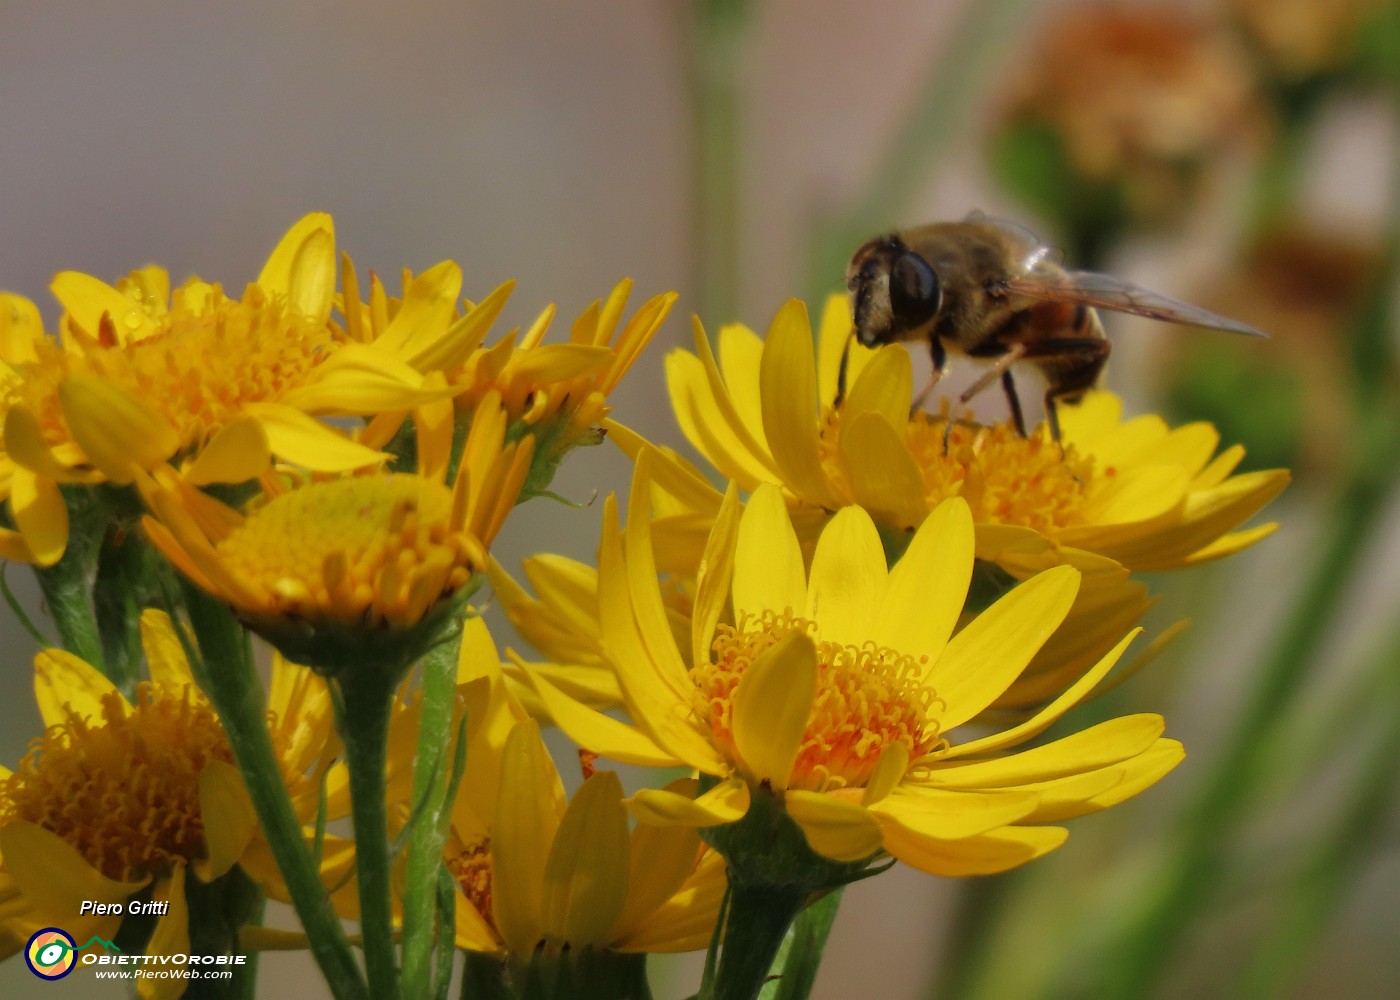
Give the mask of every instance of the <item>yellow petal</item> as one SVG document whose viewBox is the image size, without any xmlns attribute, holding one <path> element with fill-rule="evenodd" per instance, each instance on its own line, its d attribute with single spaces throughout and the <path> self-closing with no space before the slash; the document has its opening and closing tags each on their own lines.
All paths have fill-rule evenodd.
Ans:
<svg viewBox="0 0 1400 1000">
<path fill-rule="evenodd" d="M 266 431 L 258 420 L 248 417 L 234 420 L 220 428 L 203 448 L 184 474 L 187 481 L 198 486 L 216 483 L 241 483 L 257 477 L 271 465 L 271 450 Z"/>
<path fill-rule="evenodd" d="M 606 944 L 608 931 L 622 911 L 628 888 L 629 861 L 628 822 L 622 799 L 622 786 L 615 773 L 602 770 L 586 780 L 575 794 L 560 823 L 545 869 L 543 909 L 543 925 L 545 933 L 574 947 Z"/>
<path fill-rule="evenodd" d="M 766 610 L 796 614 L 806 605 L 806 576 L 801 550 L 787 513 L 786 505 L 778 488 L 764 483 L 757 489 L 747 505 L 740 520 L 737 546 L 734 556 L 733 605 L 736 618 L 746 613 L 759 614 Z"/>
<path fill-rule="evenodd" d="M 705 827 L 736 822 L 747 813 L 750 802 L 749 786 L 742 780 L 736 777 L 721 782 L 699 797 L 693 798 L 673 791 L 643 788 L 627 801 L 628 810 L 641 822 L 656 825 L 674 825 L 692 827 Z"/>
<path fill-rule="evenodd" d="M 722 900 L 727 888 L 723 859 L 713 851 L 707 851 L 702 857 L 693 874 L 684 887 L 639 923 L 635 921 L 625 924 L 620 918 L 618 926 L 631 928 L 611 944 L 614 951 L 629 953 L 685 952 L 705 949 L 711 937 Z"/>
<path fill-rule="evenodd" d="M 1037 795 L 1016 791 L 964 791 L 905 786 L 886 797 L 870 809 L 882 819 L 891 818 L 906 829 L 936 840 L 959 840 L 979 835 L 1024 818 L 1034 810 L 1038 803 Z"/>
<path fill-rule="evenodd" d="M 916 657 L 927 655 L 932 663 L 941 654 L 963 609 L 973 568 L 975 540 L 972 517 L 966 502 L 958 497 L 943 501 L 924 521 L 898 562 L 890 571 L 888 589 L 874 617 L 869 637 L 877 643 Z"/>
<path fill-rule="evenodd" d="M 971 622 L 953 638 L 926 676 L 926 683 L 945 705 L 937 721 L 944 732 L 976 716 L 1007 689 L 1064 619 L 1077 593 L 1080 575 L 1073 567 L 1061 566 L 1050 569 L 1017 586 Z"/>
<path fill-rule="evenodd" d="M 153 897 L 155 902 L 168 904 L 166 911 L 158 920 L 145 950 L 145 954 L 168 956 L 190 954 L 189 914 L 185 891 L 186 872 L 184 862 L 177 862 L 169 879 L 157 884 Z M 184 994 L 188 981 L 180 978 L 143 977 L 137 981 L 137 996 L 142 1000 L 176 1000 Z"/>
<path fill-rule="evenodd" d="M 1057 779 L 1043 784 L 1024 786 L 1041 797 L 1041 805 L 1027 818 L 1027 822 L 1057 822 L 1101 811 L 1136 795 L 1154 784 L 1176 767 L 1185 757 L 1184 747 L 1176 740 L 1162 739 L 1141 754 L 1129 760 L 1082 777 L 1101 776 L 1109 780 L 1099 789 L 1076 789 L 1061 787 L 1073 783 L 1078 776 Z"/>
<path fill-rule="evenodd" d="M 992 788 L 1046 780 L 1105 767 L 1141 754 L 1157 740 L 1165 726 L 1160 715 L 1138 714 L 1109 720 L 1045 745 L 1006 756 L 931 770 L 927 779 L 930 783 L 942 787 Z"/>
<path fill-rule="evenodd" d="M 531 954 L 541 936 L 545 862 L 559 825 L 554 788 L 560 782 L 541 740 L 537 725 L 529 720 L 516 725 L 507 741 L 502 762 L 502 792 L 499 796 L 492 838 L 493 907 L 496 924 L 511 950 L 517 954 Z"/>
<path fill-rule="evenodd" d="M 22 466 L 16 466 L 11 474 L 10 489 L 10 504 L 15 523 L 26 544 L 33 563 L 42 566 L 51 566 L 62 557 L 68 539 L 69 525 L 67 508 L 56 482 L 46 477 L 42 477 Z"/>
<path fill-rule="evenodd" d="M 185 652 L 166 612 L 153 608 L 144 610 L 140 615 L 139 624 L 142 643 L 152 681 L 177 692 L 187 685 L 193 687 L 194 682 Z M 198 698 L 199 692 L 195 688 L 194 694 Z"/>
<path fill-rule="evenodd" d="M 842 407 L 842 419 L 854 418 L 866 413 L 872 413 L 883 417 L 891 427 L 902 427 L 907 423 L 912 399 L 912 368 L 907 351 L 901 345 L 889 345 L 878 350 L 858 377 L 852 382 L 848 376 L 848 395 Z"/>
<path fill-rule="evenodd" d="M 810 637 L 801 632 L 791 632 L 747 667 L 736 686 L 732 698 L 732 736 L 744 766 L 755 779 L 779 791 L 787 787 L 811 713 L 817 678 L 816 649 Z"/>
<path fill-rule="evenodd" d="M 627 855 L 629 864 L 627 899 L 608 936 L 615 939 L 640 926 L 661 906 L 678 891 L 695 870 L 701 845 L 699 835 L 694 828 L 638 824 L 630 835 Z M 669 784 L 665 790 L 688 797 L 694 797 L 696 779 L 683 778 Z"/>
<path fill-rule="evenodd" d="M 835 796 L 804 790 L 789 790 L 785 796 L 785 808 L 788 814 L 801 828 L 810 847 L 819 854 L 836 861 L 853 862 L 873 855 L 881 848 L 882 834 L 878 821 L 864 806 Z"/>
<path fill-rule="evenodd" d="M 420 345 L 415 341 L 407 345 L 410 352 L 403 357 L 419 372 L 437 371 L 450 372 L 462 367 L 468 358 L 483 342 L 492 325 L 499 316 L 515 286 L 515 281 L 507 281 L 453 323 L 443 335 Z"/>
<path fill-rule="evenodd" d="M 423 384 L 423 376 L 407 363 L 371 345 L 346 343 L 314 370 L 312 380 L 284 394 L 281 401 L 284 405 L 307 412 L 330 416 L 355 416 L 395 410 L 402 410 L 449 396 L 456 391 L 452 387 L 426 388 Z"/>
<path fill-rule="evenodd" d="M 721 403 L 723 396 L 715 396 L 703 363 L 698 357 L 682 350 L 673 350 L 665 359 L 666 384 L 676 418 L 685 436 L 702 455 L 726 477 L 738 481 L 745 489 L 752 489 L 757 483 L 777 479 L 775 470 L 771 469 L 771 458 L 745 429 L 737 414 L 730 419 Z M 697 343 L 704 335 L 698 334 Z"/>
<path fill-rule="evenodd" d="M 180 445 L 179 434 L 160 414 L 124 390 L 100 377 L 83 373 L 73 373 L 59 384 L 58 393 L 64 417 L 75 440 L 89 459 L 110 481 L 120 484 L 130 483 L 136 477 L 132 467 L 142 470 L 150 469 L 173 454 Z"/>
<path fill-rule="evenodd" d="M 769 452 L 762 426 L 761 389 L 759 375 L 764 341 L 742 324 L 727 324 L 721 327 L 718 338 L 719 366 L 725 387 L 742 424 L 749 430 L 763 454 Z"/>
<path fill-rule="evenodd" d="M 819 416 L 812 337 L 805 307 L 800 301 L 791 300 L 780 309 L 771 326 L 765 343 L 760 371 L 764 430 L 773 458 L 785 482 L 801 497 L 810 503 L 830 509 L 837 506 L 822 469 L 818 431 Z"/>
<path fill-rule="evenodd" d="M 110 316 L 113 328 L 121 344 L 145 339 L 157 330 L 157 323 L 133 298 L 92 276 L 80 272 L 66 271 L 56 275 L 50 285 L 51 291 L 63 306 L 71 321 L 83 332 L 94 338 L 98 337 L 103 314 Z"/>
<path fill-rule="evenodd" d="M 1135 629 L 1126 636 L 1097 663 L 1061 695 L 1031 718 L 1011 728 L 965 743 L 956 744 L 947 752 L 946 757 L 970 756 L 1004 748 L 1023 742 L 1041 733 L 1084 698 L 1113 667 L 1131 642 L 1143 630 Z"/>
<path fill-rule="evenodd" d="M 35 347 L 44 337 L 41 315 L 36 305 L 28 298 L 10 293 L 0 293 L 0 360 L 13 367 L 36 361 L 38 357 Z"/>
<path fill-rule="evenodd" d="M 737 542 L 740 520 L 740 506 L 737 489 L 732 482 L 725 493 L 706 544 L 697 572 L 696 595 L 693 610 L 691 655 L 694 665 L 707 662 L 714 631 L 730 594 L 735 561 L 737 557 Z"/>
<path fill-rule="evenodd" d="M 265 433 L 272 453 L 285 460 L 319 472 L 346 472 L 381 463 L 387 456 L 357 443 L 312 417 L 291 407 L 273 403 L 251 403 L 244 406 L 244 411 L 257 420 Z"/>
<path fill-rule="evenodd" d="M 329 213 L 308 213 L 291 227 L 273 250 L 257 277 L 257 284 L 272 293 L 286 295 L 292 307 L 303 316 L 317 322 L 325 322 L 329 317 L 334 294 L 335 279 L 334 224 Z"/>
<path fill-rule="evenodd" d="M 81 902 L 87 900 L 104 903 L 122 902 L 145 887 L 150 880 L 123 882 L 107 878 L 91 866 L 75 848 L 47 829 L 26 821 L 12 820 L 0 829 L 0 856 L 4 856 L 6 871 L 35 910 L 56 920 L 78 913 Z"/>
<path fill-rule="evenodd" d="M 1000 873 L 1019 866 L 1045 854 L 1061 845 L 1068 836 L 1068 831 L 1060 827 L 1004 827 L 994 832 L 962 840 L 950 841 L 933 839 L 888 820 L 884 825 L 884 849 L 906 864 L 931 874 L 955 877 Z"/>
<path fill-rule="evenodd" d="M 258 828 L 257 817 L 240 773 L 236 767 L 223 761 L 214 760 L 209 762 L 199 776 L 199 796 L 201 815 L 205 831 L 206 857 L 196 862 L 196 872 L 201 881 L 208 882 L 225 875 L 242 855 Z"/>
<path fill-rule="evenodd" d="M 818 623 L 818 639 L 843 645 L 852 644 L 859 647 L 868 639 L 870 626 L 885 598 L 888 580 L 884 550 L 870 516 L 860 507 L 846 507 L 839 511 L 822 531 L 813 558 L 804 616 Z"/>
<path fill-rule="evenodd" d="M 59 459 L 45 441 L 43 431 L 33 413 L 22 405 L 13 405 L 6 411 L 4 426 L 5 453 L 17 464 L 58 482 L 81 481 L 91 481 L 93 476 L 74 472 L 70 466 Z"/>
<path fill-rule="evenodd" d="M 406 360 L 428 348 L 431 343 L 445 334 L 452 318 L 462 285 L 461 267 L 451 260 L 445 260 L 414 277 L 405 293 L 400 309 L 388 326 L 374 341 L 375 347 Z"/>
<path fill-rule="evenodd" d="M 683 763 L 640 731 L 616 719 L 588 707 L 565 695 L 541 675 L 534 674 L 530 680 L 551 720 L 576 743 L 611 760 L 642 766 L 673 767 Z"/>
<path fill-rule="evenodd" d="M 852 324 L 849 305 L 844 295 L 834 294 L 828 297 L 824 305 L 818 333 L 818 363 L 820 398 L 822 404 L 830 404 L 835 398 L 841 357 L 849 341 L 846 385 L 848 389 L 856 382 L 876 351 L 862 346 L 851 336 Z"/>
<path fill-rule="evenodd" d="M 913 528 L 923 520 L 928 508 L 922 473 L 901 435 L 884 417 L 875 413 L 864 413 L 843 421 L 839 439 L 840 453 L 847 471 L 852 499 L 883 523 L 898 527 Z"/>
<path fill-rule="evenodd" d="M 100 720 L 103 716 L 103 698 L 117 691 L 114 685 L 99 671 L 72 653 L 56 648 L 48 648 L 35 655 L 34 670 L 35 699 L 46 726 L 52 726 L 66 720 L 65 707 L 81 719 Z"/>
</svg>

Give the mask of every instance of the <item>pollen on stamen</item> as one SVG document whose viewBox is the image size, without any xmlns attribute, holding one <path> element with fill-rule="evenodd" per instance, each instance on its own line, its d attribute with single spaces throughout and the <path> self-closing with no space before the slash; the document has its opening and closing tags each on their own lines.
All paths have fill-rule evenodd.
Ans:
<svg viewBox="0 0 1400 1000">
<path fill-rule="evenodd" d="M 490 854 L 490 838 L 486 837 L 445 861 L 446 866 L 466 898 L 479 913 L 488 920 L 493 920 L 491 859 Z"/>
<path fill-rule="evenodd" d="M 186 687 L 180 694 L 145 683 L 138 687 L 135 704 L 129 709 L 114 690 L 103 697 L 101 718 L 83 718 L 73 712 L 34 741 L 14 773 L 0 787 L 0 825 L 17 820 L 36 823 L 72 845 L 93 867 L 109 878 L 127 881 L 168 876 L 178 861 L 187 863 L 207 856 L 199 797 L 199 776 L 212 760 L 232 763 L 234 758 L 212 709 Z"/>
<path fill-rule="evenodd" d="M 938 698 L 922 681 L 927 657 L 916 657 L 868 641 L 860 647 L 817 641 L 818 673 L 814 703 L 788 787 L 821 791 L 847 787 L 862 787 L 868 782 L 882 753 L 895 742 L 903 745 L 913 760 L 935 747 L 940 735 L 933 717 Z M 817 623 L 786 612 L 765 611 L 758 615 L 745 615 L 737 627 L 722 625 L 717 629 L 711 661 L 690 671 L 697 690 L 696 710 L 709 724 L 716 741 L 738 766 L 743 766 L 732 739 L 732 697 L 744 669 L 793 630 L 817 636 Z"/>
</svg>

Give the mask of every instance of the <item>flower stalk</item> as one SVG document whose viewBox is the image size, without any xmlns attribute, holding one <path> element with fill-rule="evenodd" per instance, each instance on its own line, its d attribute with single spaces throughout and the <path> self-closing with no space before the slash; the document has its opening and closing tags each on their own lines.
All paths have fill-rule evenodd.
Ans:
<svg viewBox="0 0 1400 1000">
<path fill-rule="evenodd" d="M 391 901 L 391 865 L 388 834 L 385 773 L 389 727 L 395 690 L 407 665 L 391 669 L 369 664 L 343 671 L 336 680 L 342 695 L 338 722 L 345 749 L 351 797 L 351 817 L 355 840 L 356 873 L 367 981 L 374 1000 L 396 1000 L 400 995 L 399 971 L 393 935 Z"/>
<path fill-rule="evenodd" d="M 227 608 L 188 583 L 182 589 L 199 650 L 189 650 L 191 665 L 201 686 L 217 710 L 261 826 L 308 939 L 308 945 L 335 1000 L 369 1000 L 365 982 L 303 838 L 301 826 L 286 790 L 266 723 L 264 703 L 247 636 Z"/>
</svg>

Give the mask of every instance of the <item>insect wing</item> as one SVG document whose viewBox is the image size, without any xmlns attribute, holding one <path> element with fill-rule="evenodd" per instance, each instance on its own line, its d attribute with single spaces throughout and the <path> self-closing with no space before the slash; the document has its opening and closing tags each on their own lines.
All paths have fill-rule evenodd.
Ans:
<svg viewBox="0 0 1400 1000">
<path fill-rule="evenodd" d="M 1043 269 L 1003 282 L 1007 291 L 1030 298 L 1079 304 L 1182 325 L 1203 327 L 1256 337 L 1268 337 L 1266 333 L 1256 328 L 1210 311 L 1141 287 L 1113 276 L 1094 272 L 1056 272 L 1052 269 Z"/>
</svg>

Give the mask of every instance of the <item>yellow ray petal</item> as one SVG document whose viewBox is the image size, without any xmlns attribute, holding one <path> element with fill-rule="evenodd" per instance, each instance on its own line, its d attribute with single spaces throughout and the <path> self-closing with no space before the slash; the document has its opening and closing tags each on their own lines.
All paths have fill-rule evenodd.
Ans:
<svg viewBox="0 0 1400 1000">
<path fill-rule="evenodd" d="M 196 862 L 196 873 L 201 881 L 209 882 L 226 874 L 242 855 L 258 828 L 258 821 L 250 798 L 238 769 L 222 760 L 209 761 L 199 776 L 199 796 L 201 815 L 204 827 L 207 857 Z"/>
<path fill-rule="evenodd" d="M 1013 727 L 966 743 L 956 744 L 944 755 L 948 757 L 971 756 L 1005 748 L 1025 741 L 1041 733 L 1086 696 L 1113 667 L 1131 642 L 1142 631 L 1139 627 L 1127 635 L 1097 663 L 1061 695 L 1031 718 Z"/>
<path fill-rule="evenodd" d="M 350 440 L 341 433 L 294 408 L 277 403 L 251 403 L 244 405 L 244 411 L 257 420 L 265 433 L 272 452 L 283 459 L 316 471 L 327 472 L 346 472 L 381 463 L 388 456 Z"/>
<path fill-rule="evenodd" d="M 26 297 L 9 293 L 0 293 L 0 360 L 11 366 L 17 366 L 39 360 L 34 346 L 44 338 L 42 318 L 36 305 Z"/>
<path fill-rule="evenodd" d="M 616 719 L 588 707 L 565 695 L 541 675 L 532 675 L 530 680 L 551 720 L 573 740 L 581 746 L 612 760 L 641 766 L 672 767 L 683 763 L 640 731 Z"/>
<path fill-rule="evenodd" d="M 260 421 L 249 417 L 234 420 L 220 428 L 203 448 L 184 474 L 187 481 L 198 486 L 216 483 L 241 483 L 261 475 L 271 464 L 271 450 L 267 435 Z"/>
<path fill-rule="evenodd" d="M 190 955 L 189 911 L 185 893 L 186 872 L 184 862 L 176 862 L 170 878 L 159 883 L 153 895 L 153 901 L 168 904 L 165 912 L 158 920 L 145 950 L 147 955 Z M 176 1000 L 184 994 L 189 981 L 179 978 L 143 977 L 137 981 L 137 996 L 142 1000 Z"/>
<path fill-rule="evenodd" d="M 892 819 L 909 831 L 937 840 L 960 840 L 979 835 L 1022 819 L 1033 811 L 1039 800 L 1034 794 L 1011 791 L 958 791 L 904 786 L 869 808 L 882 820 Z"/>
<path fill-rule="evenodd" d="M 4 856 L 6 869 L 20 891 L 38 912 L 57 916 L 77 913 L 83 900 L 106 903 L 122 902 L 149 884 L 150 878 L 128 883 L 110 879 L 93 868 L 75 848 L 50 831 L 31 822 L 12 820 L 0 828 L 0 856 Z"/>
<path fill-rule="evenodd" d="M 707 662 L 715 629 L 730 593 L 736 555 L 740 516 L 740 504 L 736 487 L 731 483 L 723 497 L 717 517 L 707 539 L 704 555 L 699 564 L 692 620 L 692 664 L 700 664 Z"/>
<path fill-rule="evenodd" d="M 765 434 L 783 481 L 807 502 L 830 509 L 838 506 L 822 470 L 818 432 L 818 406 L 812 337 L 805 307 L 800 301 L 791 300 L 781 308 L 770 328 L 765 342 L 760 373 Z"/>
<path fill-rule="evenodd" d="M 1024 787 L 1040 796 L 1041 804 L 1025 821 L 1034 823 L 1057 822 L 1101 811 L 1134 796 L 1154 784 L 1177 766 L 1185 757 L 1184 747 L 1176 740 L 1162 739 L 1141 754 L 1127 761 L 1081 776 L 1066 777 Z M 1080 778 L 1108 778 L 1100 789 L 1066 787 Z"/>
<path fill-rule="evenodd" d="M 56 482 L 46 477 L 42 477 L 22 466 L 15 466 L 10 481 L 10 504 L 15 524 L 23 538 L 32 562 L 40 566 L 51 566 L 61 558 L 66 547 L 69 529 L 67 508 Z"/>
<path fill-rule="evenodd" d="M 935 766 L 926 779 L 930 784 L 943 787 L 991 788 L 1042 781 L 1113 765 L 1142 753 L 1157 740 L 1166 725 L 1160 715 L 1138 714 L 1109 720 L 1048 744 L 1007 756 L 944 767 Z"/>
<path fill-rule="evenodd" d="M 96 481 L 101 476 L 88 472 L 77 472 L 48 446 L 38 421 L 31 411 L 21 405 L 13 405 L 6 411 L 4 423 L 4 436 L 5 452 L 13 462 L 57 482 Z M 76 463 L 86 464 L 86 457 L 75 454 Z"/>
<path fill-rule="evenodd" d="M 718 338 L 719 368 L 735 410 L 743 424 L 748 429 L 763 452 L 769 452 L 762 426 L 761 391 L 759 375 L 763 346 L 763 341 L 750 329 L 740 324 L 727 324 L 721 327 Z"/>
<path fill-rule="evenodd" d="M 545 862 L 560 822 L 553 789 L 560 781 L 541 741 L 537 724 L 529 720 L 516 725 L 507 741 L 502 763 L 502 792 L 499 796 L 492 840 L 493 907 L 496 927 L 515 954 L 531 954 L 541 937 Z"/>
<path fill-rule="evenodd" d="M 110 481 L 120 484 L 131 483 L 136 476 L 132 468 L 148 470 L 173 454 L 180 445 L 179 434 L 159 413 L 106 379 L 84 373 L 73 373 L 58 386 L 58 395 L 65 419 L 74 438 L 88 458 Z"/>
<path fill-rule="evenodd" d="M 445 260 L 415 276 L 406 290 L 400 307 L 394 318 L 374 342 L 376 348 L 405 360 L 424 349 L 433 341 L 445 333 L 452 318 L 456 302 L 461 293 L 462 273 L 460 266 L 450 260 Z"/>
<path fill-rule="evenodd" d="M 295 310 L 304 316 L 321 323 L 329 317 L 335 282 L 334 226 L 332 218 L 328 213 L 308 213 L 295 223 L 279 241 L 259 273 L 257 284 L 273 293 L 286 295 Z"/>
<path fill-rule="evenodd" d="M 614 940 L 639 926 L 680 889 L 695 870 L 701 844 L 698 834 L 693 828 L 638 824 L 630 835 L 627 854 L 629 866 L 627 899 L 608 936 Z M 665 790 L 693 799 L 696 782 L 691 778 L 683 778 L 669 784 Z"/>
<path fill-rule="evenodd" d="M 411 345 L 405 359 L 419 372 L 437 371 L 450 372 L 462 367 L 470 356 L 483 342 L 492 325 L 499 316 L 515 286 L 515 281 L 506 281 L 454 322 L 443 335 L 420 346 Z"/>
<path fill-rule="evenodd" d="M 659 908 L 613 943 L 613 950 L 629 953 L 667 953 L 703 950 L 710 939 L 722 899 L 727 887 L 723 859 L 712 850 L 703 856 L 687 886 L 668 900 Z"/>
<path fill-rule="evenodd" d="M 653 789 L 641 789 L 626 802 L 629 810 L 640 822 L 656 825 L 675 825 L 691 827 L 704 827 L 736 822 L 747 813 L 750 802 L 749 786 L 742 780 L 736 777 L 721 782 L 702 795 L 694 799 L 673 791 Z"/>
<path fill-rule="evenodd" d="M 604 770 L 593 775 L 577 790 L 560 823 L 545 869 L 542 925 L 546 934 L 576 947 L 606 943 L 607 934 L 622 911 L 627 892 L 629 868 L 627 815 L 622 802 L 622 786 L 615 773 Z"/>
<path fill-rule="evenodd" d="M 944 732 L 974 717 L 996 699 L 1015 680 L 1068 613 L 1078 589 L 1080 574 L 1073 567 L 1054 567 L 1017 586 L 971 622 L 949 642 L 945 650 L 926 675 L 926 682 L 947 706 L 939 714 L 939 725 Z"/>
<path fill-rule="evenodd" d="M 113 327 L 121 344 L 145 339 L 157 330 L 157 322 L 144 311 L 134 299 L 93 276 L 73 271 L 65 271 L 56 275 L 50 285 L 50 290 L 63 306 L 71 321 L 83 332 L 94 338 L 98 337 L 101 320 L 104 314 L 110 316 Z"/>
<path fill-rule="evenodd" d="M 1010 826 L 978 837 L 955 841 L 941 841 L 923 838 L 895 824 L 886 824 L 884 831 L 884 848 L 901 861 L 931 874 L 955 877 L 994 874 L 1009 870 L 1042 856 L 1059 847 L 1068 838 L 1068 831 L 1061 827 L 1046 826 L 1026 827 Z"/>
<path fill-rule="evenodd" d="M 801 632 L 791 632 L 747 667 L 735 688 L 732 698 L 732 736 L 744 766 L 757 782 L 765 782 L 778 791 L 787 788 L 800 747 L 802 735 L 810 718 L 817 679 L 816 649 L 810 637 Z"/>
<path fill-rule="evenodd" d="M 907 351 L 901 345 L 887 345 L 876 352 L 859 376 L 852 380 L 848 371 L 848 395 L 842 407 L 842 419 L 854 418 L 868 412 L 882 416 L 891 427 L 902 427 L 907 423 L 912 399 L 912 368 Z"/>
<path fill-rule="evenodd" d="M 845 296 L 834 294 L 827 298 L 823 308 L 818 335 L 818 364 L 820 401 L 826 405 L 835 400 L 840 360 L 848 340 L 850 343 L 846 384 L 848 388 L 854 384 L 876 351 L 862 346 L 850 336 L 852 325 L 849 306 Z"/>
<path fill-rule="evenodd" d="M 882 837 L 880 825 L 870 811 L 861 805 L 827 794 L 794 789 L 785 794 L 785 808 L 789 816 L 799 825 L 810 847 L 819 854 L 836 861 L 853 862 L 873 855 L 880 849 Z"/>
<path fill-rule="evenodd" d="M 153 608 L 144 610 L 140 615 L 139 624 L 141 639 L 152 681 L 177 692 L 187 685 L 193 687 L 194 682 L 184 650 L 166 612 Z M 197 687 L 193 693 L 195 697 L 200 697 Z"/>
<path fill-rule="evenodd" d="M 118 690 L 101 672 L 73 654 L 57 648 L 47 648 L 36 654 L 34 666 L 34 685 L 36 702 L 46 726 L 56 725 L 66 719 L 65 706 L 81 719 L 101 720 L 103 711 L 103 698 Z"/>
<path fill-rule="evenodd" d="M 883 416 L 873 413 L 857 415 L 842 424 L 840 435 L 840 454 L 846 468 L 852 499 L 883 523 L 913 529 L 924 519 L 928 509 L 922 473 L 901 435 Z"/>
<path fill-rule="evenodd" d="M 725 412 L 711 388 L 703 362 L 698 357 L 682 350 L 673 350 L 665 359 L 666 384 L 676 418 L 683 432 L 697 450 L 727 477 L 738 481 L 750 490 L 757 482 L 772 481 L 778 477 L 771 467 L 771 459 L 766 450 L 761 450 L 735 414 L 733 424 L 725 418 Z"/>
<path fill-rule="evenodd" d="M 859 647 L 868 639 L 870 626 L 886 596 L 888 581 L 884 551 L 871 517 L 860 507 L 846 507 L 839 511 L 822 531 L 813 558 L 804 616 L 818 623 L 818 638 L 842 645 L 851 644 Z"/>
<path fill-rule="evenodd" d="M 932 663 L 941 654 L 962 611 L 971 577 L 974 558 L 975 536 L 970 509 L 960 497 L 944 501 L 924 520 L 901 558 L 890 571 L 888 588 L 868 632 L 876 643 L 916 657 L 927 655 Z"/>
<path fill-rule="evenodd" d="M 797 614 L 806 604 L 806 575 L 801 551 L 788 516 L 786 505 L 778 488 L 764 483 L 756 491 L 744 509 L 739 526 L 737 547 L 734 555 L 733 604 L 736 618 L 745 613 L 758 614 L 766 610 Z"/>
</svg>

